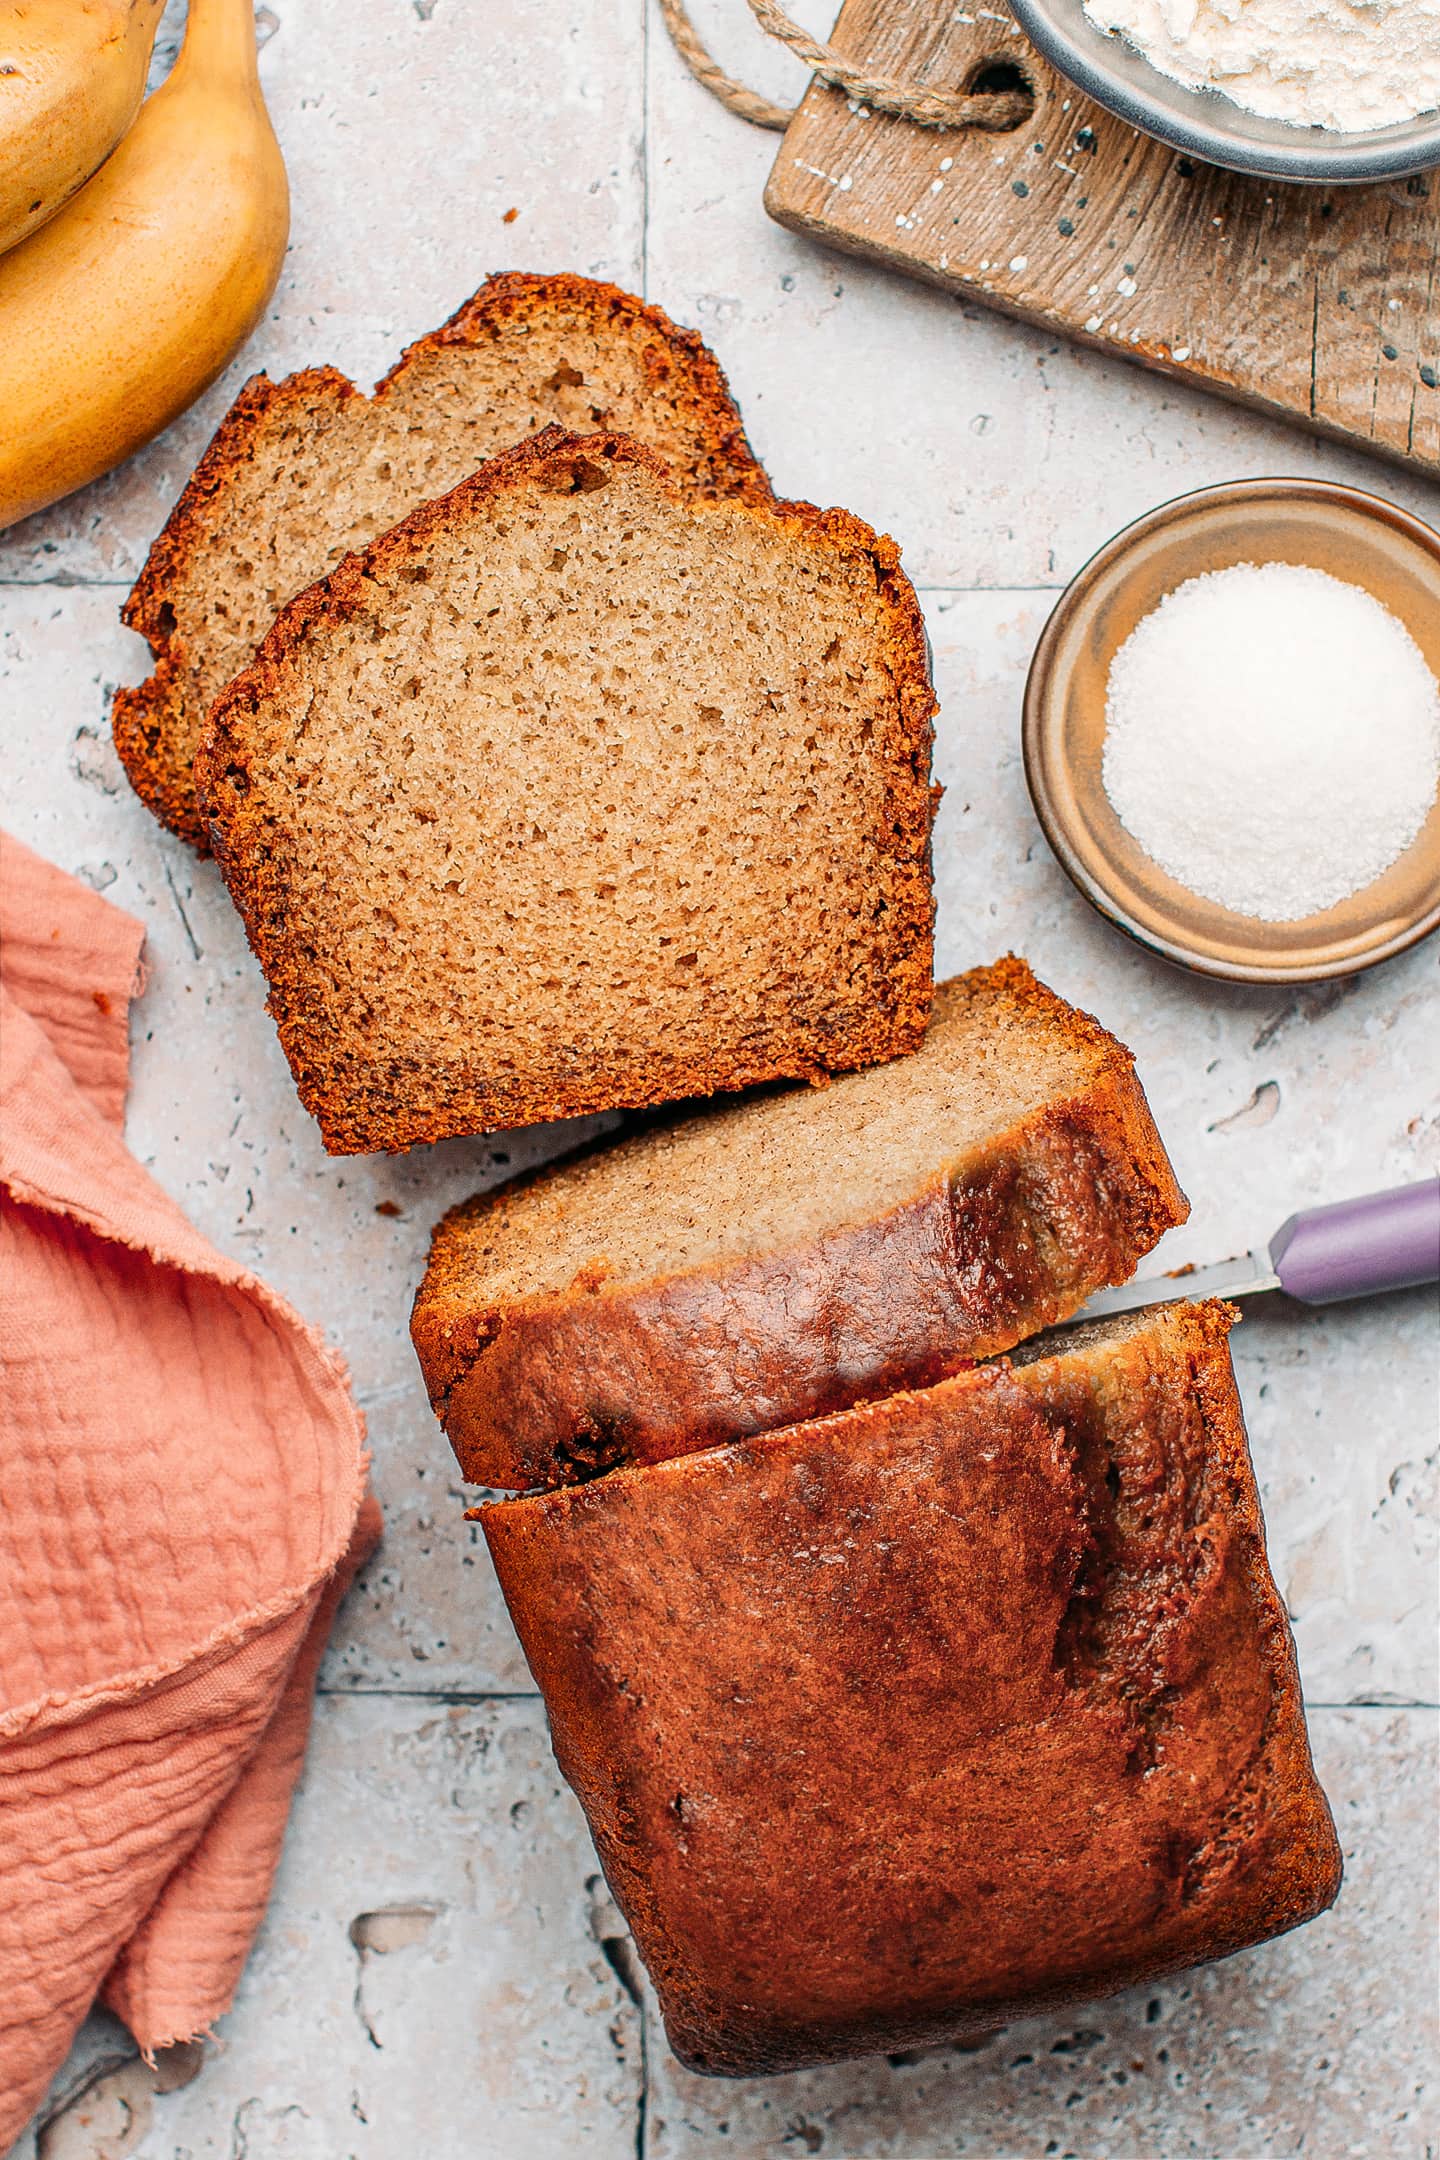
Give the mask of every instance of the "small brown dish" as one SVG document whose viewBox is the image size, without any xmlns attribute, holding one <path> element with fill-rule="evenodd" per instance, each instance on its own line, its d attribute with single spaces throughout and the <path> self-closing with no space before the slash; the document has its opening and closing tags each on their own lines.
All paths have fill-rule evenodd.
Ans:
<svg viewBox="0 0 1440 2160">
<path fill-rule="evenodd" d="M 1170 961 L 1209 976 L 1248 982 L 1297 983 L 1351 974 L 1398 954 L 1440 926 L 1440 800 L 1410 847 L 1378 879 L 1328 910 L 1297 920 L 1271 924 L 1239 914 L 1187 890 L 1143 852 L 1113 811 L 1101 780 L 1108 678 L 1113 656 L 1141 619 L 1178 585 L 1202 573 L 1245 563 L 1277 561 L 1309 566 L 1366 589 L 1404 623 L 1440 680 L 1440 533 L 1384 500 L 1338 484 L 1298 479 L 1259 479 L 1206 489 L 1163 505 L 1117 535 L 1085 566 L 1063 594 L 1038 641 L 1024 702 L 1023 743 L 1027 779 L 1037 816 L 1059 862 L 1085 898 L 1119 929 Z"/>
</svg>

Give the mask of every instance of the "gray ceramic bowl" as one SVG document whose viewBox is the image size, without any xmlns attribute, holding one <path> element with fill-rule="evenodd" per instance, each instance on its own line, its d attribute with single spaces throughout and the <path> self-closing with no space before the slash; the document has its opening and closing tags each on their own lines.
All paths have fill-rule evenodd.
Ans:
<svg viewBox="0 0 1440 2160">
<path fill-rule="evenodd" d="M 1440 111 L 1381 129 L 1352 133 L 1297 127 L 1250 113 L 1216 91 L 1191 89 L 1157 70 L 1128 43 L 1099 29 L 1086 14 L 1081 0 L 1008 0 L 1015 19 L 1043 57 L 1081 91 L 1137 129 L 1183 152 L 1227 169 L 1287 181 L 1338 184 L 1403 178 L 1440 165 Z"/>
</svg>

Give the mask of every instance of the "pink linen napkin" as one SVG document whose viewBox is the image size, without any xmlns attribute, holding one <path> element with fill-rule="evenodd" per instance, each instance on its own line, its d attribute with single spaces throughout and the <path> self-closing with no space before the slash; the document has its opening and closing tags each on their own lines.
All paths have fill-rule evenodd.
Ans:
<svg viewBox="0 0 1440 2160">
<path fill-rule="evenodd" d="M 379 1536 L 379 1510 L 365 1492 L 364 1429 L 339 1360 L 275 1293 L 203 1240 L 123 1145 L 128 1006 L 141 987 L 141 925 L 5 835 L 0 838 L 0 2152 L 20 2133 L 96 1996 L 122 2016 L 146 2051 L 201 2033 L 228 2007 L 266 1903 L 306 1742 L 316 1670 L 339 1599 Z"/>
</svg>

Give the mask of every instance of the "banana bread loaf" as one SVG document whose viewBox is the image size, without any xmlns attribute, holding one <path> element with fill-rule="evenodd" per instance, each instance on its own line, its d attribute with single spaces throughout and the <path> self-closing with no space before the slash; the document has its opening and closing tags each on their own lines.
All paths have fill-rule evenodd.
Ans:
<svg viewBox="0 0 1440 2160">
<path fill-rule="evenodd" d="M 470 1480 L 500 1489 L 544 1486 L 731 1440 L 934 1380 L 1069 1315 L 1099 1286 L 1128 1279 L 1141 1255 L 1186 1212 L 1127 1051 L 1091 1019 L 1039 984 L 1023 961 L 1009 959 L 938 985 L 925 1044 L 903 1063 L 703 1112 L 546 1169 L 459 1207 L 439 1224 L 411 1327 L 432 1403 Z"/>
<path fill-rule="evenodd" d="M 124 610 L 124 620 L 149 640 L 157 665 L 145 684 L 117 692 L 112 716 L 117 749 L 137 792 L 160 821 L 204 851 L 209 841 L 193 795 L 192 764 L 213 699 L 250 660 L 277 613 L 295 595 L 423 502 L 450 490 L 491 455 L 554 422 L 578 431 L 625 431 L 658 450 L 683 482 L 703 494 L 764 501 L 771 488 L 751 453 L 719 366 L 697 335 L 617 287 L 575 276 L 508 273 L 493 277 L 443 327 L 413 344 L 369 398 L 334 368 L 310 368 L 277 382 L 259 374 L 243 387 L 157 539 Z"/>
<path fill-rule="evenodd" d="M 1077 1330 L 997 1364 L 773 1435 L 486 1507 L 482 1520 L 508 1603 L 546 1704 L 558 1761 L 583 1805 L 607 1875 L 657 1989 L 672 2047 L 692 2069 L 738 2076 L 941 2042 L 1228 1954 L 1306 1921 L 1333 1901 L 1340 1879 L 1339 1843 L 1310 1762 L 1290 1632 L 1266 1563 L 1259 1507 L 1225 1341 L 1230 1308 L 1179 1305 Z"/>
<path fill-rule="evenodd" d="M 222 870 L 265 972 L 283 1048 L 331 1152 L 354 1152 L 862 1067 L 917 1047 L 931 998 L 931 691 L 920 612 L 893 545 L 841 510 L 703 498 L 629 438 L 548 431 L 494 458 L 452 493 L 424 506 L 282 611 L 255 661 L 218 700 L 194 769 Z"/>
</svg>

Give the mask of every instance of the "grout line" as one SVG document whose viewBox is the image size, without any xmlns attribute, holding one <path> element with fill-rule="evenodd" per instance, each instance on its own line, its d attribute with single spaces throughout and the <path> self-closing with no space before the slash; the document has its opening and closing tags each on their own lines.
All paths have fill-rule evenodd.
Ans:
<svg viewBox="0 0 1440 2160">
<path fill-rule="evenodd" d="M 490 1702 L 540 1702 L 542 1698 L 538 1690 L 481 1690 L 397 1688 L 381 1687 L 351 1687 L 320 1683 L 315 1694 L 332 1699 L 389 1699 L 450 1704 L 481 1705 Z"/>
<path fill-rule="evenodd" d="M 1336 1702 L 1314 1701 L 1307 1698 L 1302 1703 L 1306 1712 L 1359 1710 L 1368 1711 L 1423 1711 L 1433 1713 L 1440 1710 L 1440 1702 L 1418 1699 L 1362 1699 Z"/>
<path fill-rule="evenodd" d="M 641 194 L 642 225 L 640 244 L 640 296 L 648 302 L 649 296 L 650 148 L 651 69 L 651 0 L 639 0 L 642 32 L 642 105 Z"/>
<path fill-rule="evenodd" d="M 635 2135 L 635 2160 L 648 2160 L 651 2101 L 651 2050 L 650 2017 L 647 2001 L 647 1991 L 641 1985 L 637 1990 L 640 2056 L 639 2071 L 639 2089 Z"/>
<path fill-rule="evenodd" d="M 1067 589 L 1063 583 L 1032 584 L 929 584 L 912 580 L 917 596 L 939 598 L 977 594 L 1001 596 L 1008 594 L 1058 594 Z"/>
<path fill-rule="evenodd" d="M 87 578 L 60 571 L 51 577 L 33 579 L 0 577 L 0 590 L 73 590 L 78 589 L 113 590 L 129 590 L 135 582 L 135 578 Z"/>
<path fill-rule="evenodd" d="M 544 1698 L 538 1689 L 518 1690 L 490 1689 L 470 1690 L 441 1688 L 433 1689 L 376 1686 L 355 1687 L 323 1683 L 316 1688 L 316 1693 L 332 1699 L 388 1699 L 480 1705 L 489 1702 L 539 1702 Z M 1415 1698 L 1401 1700 L 1372 1698 L 1343 1701 L 1317 1701 L 1306 1698 L 1304 1702 L 1305 1711 L 1411 1711 L 1440 1712 L 1440 1701 Z"/>
</svg>

